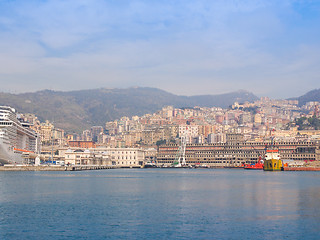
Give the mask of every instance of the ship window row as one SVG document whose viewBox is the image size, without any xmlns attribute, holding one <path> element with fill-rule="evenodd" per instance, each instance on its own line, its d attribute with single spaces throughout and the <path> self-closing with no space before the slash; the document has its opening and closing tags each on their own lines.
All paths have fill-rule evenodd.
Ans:
<svg viewBox="0 0 320 240">
<path fill-rule="evenodd" d="M 1 122 L 1 125 L 12 125 L 12 123 L 10 122 Z M 2 120 L 1 118 L 0 120 Z"/>
</svg>

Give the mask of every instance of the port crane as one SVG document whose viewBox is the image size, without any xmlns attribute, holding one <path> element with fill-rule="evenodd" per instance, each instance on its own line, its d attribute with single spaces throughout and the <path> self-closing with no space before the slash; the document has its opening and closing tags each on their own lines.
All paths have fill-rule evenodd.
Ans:
<svg viewBox="0 0 320 240">
<path fill-rule="evenodd" d="M 173 163 L 173 167 L 182 167 L 186 166 L 185 152 L 186 150 L 186 137 L 184 136 L 181 137 L 181 142 L 176 155 L 175 159 Z"/>
</svg>

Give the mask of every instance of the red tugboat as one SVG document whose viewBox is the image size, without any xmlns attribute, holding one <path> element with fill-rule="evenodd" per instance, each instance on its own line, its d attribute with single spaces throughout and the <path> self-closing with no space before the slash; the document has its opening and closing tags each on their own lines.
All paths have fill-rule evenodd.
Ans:
<svg viewBox="0 0 320 240">
<path fill-rule="evenodd" d="M 244 169 L 253 170 L 263 170 L 264 164 L 262 160 L 261 161 L 261 157 L 259 157 L 259 161 L 255 164 L 251 164 L 250 166 L 250 164 L 246 164 L 244 167 Z"/>
</svg>

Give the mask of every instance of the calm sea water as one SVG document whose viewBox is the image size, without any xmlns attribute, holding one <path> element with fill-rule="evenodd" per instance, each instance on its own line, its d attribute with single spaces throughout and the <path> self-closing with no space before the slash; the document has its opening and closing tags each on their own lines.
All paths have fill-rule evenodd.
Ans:
<svg viewBox="0 0 320 240">
<path fill-rule="evenodd" d="M 268 172 L 237 169 L 117 169 L 111 170 L 72 172 L 0 172 L 0 239 L 141 239 L 320 239 L 320 172 Z"/>
</svg>

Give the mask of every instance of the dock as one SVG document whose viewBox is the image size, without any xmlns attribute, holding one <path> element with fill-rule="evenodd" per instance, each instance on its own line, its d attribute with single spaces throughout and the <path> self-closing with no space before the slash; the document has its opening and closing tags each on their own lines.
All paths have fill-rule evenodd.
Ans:
<svg viewBox="0 0 320 240">
<path fill-rule="evenodd" d="M 284 171 L 320 171 L 320 167 L 284 167 Z"/>
<path fill-rule="evenodd" d="M 41 165 L 37 166 L 31 165 L 3 165 L 5 166 L 0 166 L 0 171 L 79 171 L 94 170 L 111 169 L 115 169 L 118 167 L 114 166 L 107 166 L 87 165 L 76 165 L 70 166 L 50 165 Z"/>
<path fill-rule="evenodd" d="M 319 161 L 314 161 L 312 162 L 305 163 L 298 165 L 288 166 L 284 166 L 284 171 L 320 171 L 320 165 Z"/>
</svg>

